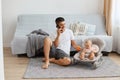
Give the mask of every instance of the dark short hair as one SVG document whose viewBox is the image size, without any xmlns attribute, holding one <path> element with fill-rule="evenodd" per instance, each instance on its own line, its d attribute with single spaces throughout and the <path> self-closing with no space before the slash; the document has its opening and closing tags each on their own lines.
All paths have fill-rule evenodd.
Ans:
<svg viewBox="0 0 120 80">
<path fill-rule="evenodd" d="M 57 25 L 59 23 L 64 21 L 66 20 L 62 17 L 58 17 L 58 19 L 57 17 L 55 21 Z"/>
</svg>

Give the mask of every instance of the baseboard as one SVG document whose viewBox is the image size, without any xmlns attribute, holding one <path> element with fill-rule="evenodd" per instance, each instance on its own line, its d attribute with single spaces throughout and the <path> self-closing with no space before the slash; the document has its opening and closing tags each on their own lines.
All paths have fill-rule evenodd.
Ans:
<svg viewBox="0 0 120 80">
<path fill-rule="evenodd" d="M 111 51 L 111 53 L 117 53 L 117 51 Z"/>
</svg>

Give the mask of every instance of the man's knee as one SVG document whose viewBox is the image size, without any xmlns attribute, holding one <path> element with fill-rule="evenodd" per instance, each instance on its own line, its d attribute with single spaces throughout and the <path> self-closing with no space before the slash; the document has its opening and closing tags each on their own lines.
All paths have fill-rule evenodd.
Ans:
<svg viewBox="0 0 120 80">
<path fill-rule="evenodd" d="M 50 41 L 52 40 L 48 37 L 45 37 L 44 41 Z"/>
<path fill-rule="evenodd" d="M 45 37 L 44 42 L 46 43 L 50 43 L 52 46 L 52 42 L 50 38 L 51 37 Z"/>
<path fill-rule="evenodd" d="M 61 60 L 63 64 L 61 65 L 66 66 L 71 64 L 71 59 L 66 57 L 62 59 Z"/>
</svg>

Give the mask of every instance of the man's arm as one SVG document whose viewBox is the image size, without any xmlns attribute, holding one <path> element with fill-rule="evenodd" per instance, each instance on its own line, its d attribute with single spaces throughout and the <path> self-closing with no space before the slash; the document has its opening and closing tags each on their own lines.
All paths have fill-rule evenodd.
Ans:
<svg viewBox="0 0 120 80">
<path fill-rule="evenodd" d="M 71 40 L 71 43 L 72 47 L 78 51 L 80 51 L 81 47 L 80 49 L 80 45 L 79 47 L 74 40 Z"/>
<path fill-rule="evenodd" d="M 57 31 L 57 37 L 56 37 L 54 42 L 53 42 L 56 48 L 57 46 L 58 48 L 59 43 L 59 39 L 61 32 L 61 30 L 59 28 Z"/>
<path fill-rule="evenodd" d="M 59 40 L 59 36 L 57 36 L 54 42 L 53 42 L 56 48 L 57 46 L 58 48 Z"/>
</svg>

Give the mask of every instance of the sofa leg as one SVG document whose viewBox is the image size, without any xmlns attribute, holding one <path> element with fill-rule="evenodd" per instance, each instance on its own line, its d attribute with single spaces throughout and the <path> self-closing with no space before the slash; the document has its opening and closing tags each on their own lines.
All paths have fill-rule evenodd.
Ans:
<svg viewBox="0 0 120 80">
<path fill-rule="evenodd" d="M 102 51 L 103 56 L 109 56 L 110 52 Z"/>
</svg>

